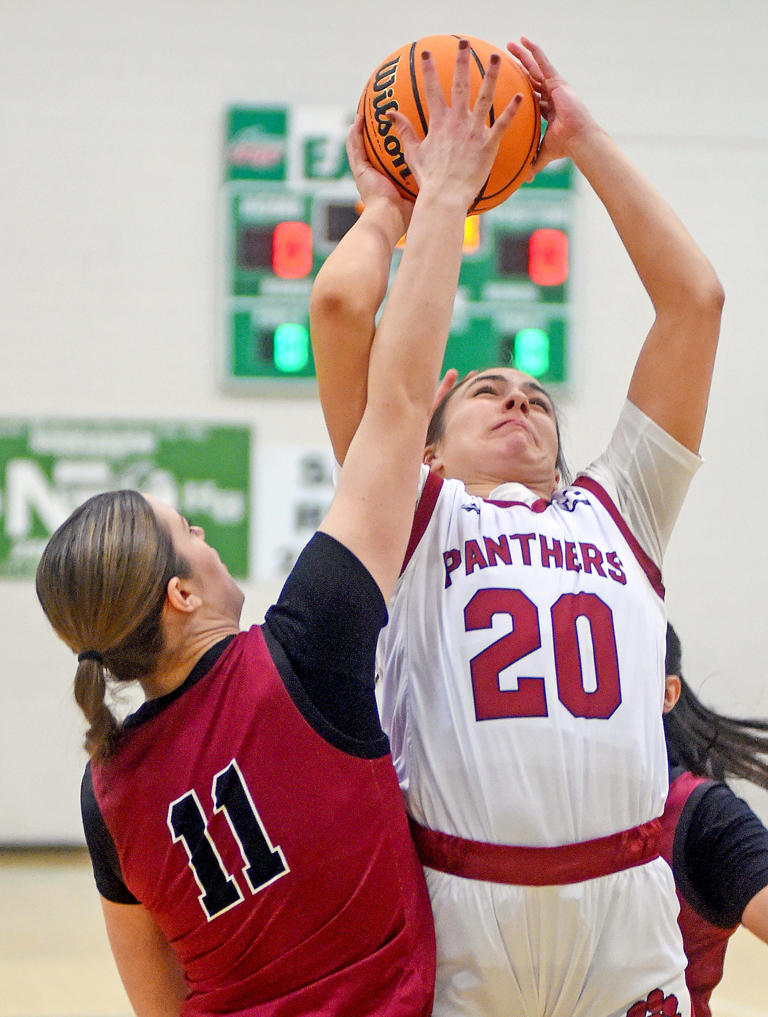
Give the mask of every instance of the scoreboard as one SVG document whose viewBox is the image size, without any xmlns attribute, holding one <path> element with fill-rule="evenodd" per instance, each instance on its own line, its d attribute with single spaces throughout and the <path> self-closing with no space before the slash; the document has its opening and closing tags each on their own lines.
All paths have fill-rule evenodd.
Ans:
<svg viewBox="0 0 768 1017">
<path fill-rule="evenodd" d="M 223 280 L 224 384 L 229 388 L 292 394 L 314 391 L 314 369 L 309 332 L 308 301 L 314 277 L 324 260 L 359 216 L 359 198 L 347 163 L 345 145 L 350 114 L 325 108 L 245 106 L 228 109 L 223 194 Z M 565 160 L 551 164 L 498 207 L 466 221 L 463 259 L 444 365 L 465 371 L 497 365 L 515 366 L 549 385 L 568 381 L 570 352 L 570 246 L 573 194 L 572 166 Z M 400 255 L 396 250 L 391 271 L 396 271 Z"/>
</svg>

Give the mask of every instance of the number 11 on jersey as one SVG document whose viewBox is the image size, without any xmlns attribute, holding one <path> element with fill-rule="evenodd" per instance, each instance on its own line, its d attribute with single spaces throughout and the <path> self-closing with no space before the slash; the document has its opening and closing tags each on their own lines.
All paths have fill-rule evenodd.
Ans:
<svg viewBox="0 0 768 1017">
<path fill-rule="evenodd" d="M 290 871 L 280 847 L 272 845 L 235 759 L 213 777 L 211 794 L 215 814 L 223 811 L 246 864 L 242 870 L 251 893 L 256 893 Z M 181 841 L 187 853 L 189 866 L 202 892 L 198 899 L 209 921 L 240 903 L 245 898 L 233 875 L 228 873 L 209 831 L 205 814 L 195 791 L 191 790 L 170 804 L 167 819 L 174 843 Z"/>
</svg>

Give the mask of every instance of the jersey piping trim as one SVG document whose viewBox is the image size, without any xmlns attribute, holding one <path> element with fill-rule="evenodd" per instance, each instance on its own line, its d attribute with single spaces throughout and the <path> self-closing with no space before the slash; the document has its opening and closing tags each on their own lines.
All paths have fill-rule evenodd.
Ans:
<svg viewBox="0 0 768 1017">
<path fill-rule="evenodd" d="M 550 506 L 551 502 L 540 498 L 531 503 L 521 501 L 515 501 L 492 499 L 482 499 L 487 503 L 502 508 L 518 507 L 525 508 L 534 513 L 539 514 L 543 512 Z"/>
<path fill-rule="evenodd" d="M 660 569 L 644 550 L 637 539 L 631 531 L 618 509 L 604 488 L 592 478 L 585 475 L 579 475 L 573 486 L 582 488 L 594 495 L 609 514 L 627 542 L 654 590 L 662 601 L 666 597 Z"/>
<path fill-rule="evenodd" d="M 526 886 L 566 885 L 596 878 L 645 864 L 660 856 L 661 821 L 657 818 L 642 825 L 593 840 L 551 847 L 537 847 L 497 844 L 475 841 L 428 829 L 409 819 L 419 859 L 427 867 L 461 877 L 495 883 Z"/>
<path fill-rule="evenodd" d="M 410 537 L 400 572 L 401 576 L 406 569 L 419 543 L 423 536 L 430 521 L 443 484 L 443 479 L 431 470 L 427 476 L 416 510 Z"/>
<path fill-rule="evenodd" d="M 211 647 L 196 663 L 181 685 L 165 695 L 146 701 L 132 714 L 127 717 L 123 725 L 123 730 L 135 729 L 161 713 L 180 697 L 207 675 L 227 649 L 236 635 L 232 634 L 223 638 Z"/>
</svg>

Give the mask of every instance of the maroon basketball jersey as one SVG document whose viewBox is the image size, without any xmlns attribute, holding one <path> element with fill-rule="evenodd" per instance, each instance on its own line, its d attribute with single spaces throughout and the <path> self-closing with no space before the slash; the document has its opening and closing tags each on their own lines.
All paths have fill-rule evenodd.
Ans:
<svg viewBox="0 0 768 1017">
<path fill-rule="evenodd" d="M 390 755 L 368 759 L 334 746 L 315 731 L 288 693 L 259 626 L 236 636 L 209 672 L 155 715 L 130 731 L 108 763 L 92 766 L 94 793 L 117 851 L 125 885 L 153 916 L 186 971 L 190 992 L 182 1013 L 187 1017 L 216 1013 L 253 1017 L 296 1017 L 306 1014 L 383 1017 L 426 1017 L 431 1011 L 435 960 L 431 913 L 422 871 L 414 852 Z"/>
<path fill-rule="evenodd" d="M 709 1002 L 713 990 L 722 979 L 727 942 L 739 926 L 724 928 L 714 925 L 699 915 L 678 891 L 680 910 L 678 921 L 683 938 L 684 949 L 688 960 L 686 980 L 692 1002 L 692 1017 L 711 1017 Z M 686 771 L 671 782 L 662 820 L 661 854 L 673 868 L 674 842 L 676 830 L 685 804 L 694 790 L 702 784 L 711 782 Z"/>
</svg>

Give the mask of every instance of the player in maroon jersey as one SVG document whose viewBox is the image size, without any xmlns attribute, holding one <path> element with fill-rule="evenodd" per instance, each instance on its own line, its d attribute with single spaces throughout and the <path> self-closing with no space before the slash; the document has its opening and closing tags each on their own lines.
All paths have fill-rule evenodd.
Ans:
<svg viewBox="0 0 768 1017">
<path fill-rule="evenodd" d="M 500 138 L 518 107 L 519 96 L 487 127 L 498 67 L 491 64 L 473 109 L 468 108 L 469 50 L 459 49 L 450 105 L 446 103 L 430 56 L 423 62 L 431 117 L 429 137 L 422 143 L 395 117 L 419 188 L 402 263 L 373 345 L 365 416 L 349 452 L 330 511 L 303 553 L 262 625 L 239 631 L 243 596 L 202 531 L 169 506 L 131 490 L 98 495 L 76 510 L 51 538 L 38 567 L 37 594 L 54 629 L 79 657 L 74 691 L 89 724 L 85 742 L 91 757 L 81 788 L 84 823 L 112 950 L 137 1017 L 167 1017 L 236 1014 L 240 1017 L 427 1017 L 431 1012 L 434 978 L 434 934 L 426 887 L 410 836 L 386 737 L 379 724 L 374 695 L 374 648 L 409 535 L 424 438 L 445 344 L 459 272 L 466 209 L 488 175 Z M 138 679 L 147 701 L 120 726 L 104 700 L 110 686 Z"/>
<path fill-rule="evenodd" d="M 669 758 L 670 788 L 662 821 L 662 853 L 673 869 L 681 907 L 678 920 L 688 961 L 686 979 L 691 997 L 693 1017 L 710 1017 L 709 998 L 721 979 L 728 941 L 740 923 L 768 943 L 768 831 L 749 807 L 724 782 L 727 777 L 746 779 L 768 789 L 768 722 L 731 718 L 718 714 L 701 703 L 682 676 L 680 640 L 670 624 L 667 629 L 665 717 L 664 722 Z"/>
</svg>

